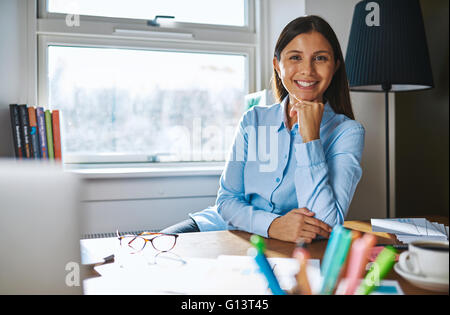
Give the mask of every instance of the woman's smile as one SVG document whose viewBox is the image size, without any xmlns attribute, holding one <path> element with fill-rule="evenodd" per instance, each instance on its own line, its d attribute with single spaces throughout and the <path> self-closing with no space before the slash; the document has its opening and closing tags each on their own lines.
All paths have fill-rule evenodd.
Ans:
<svg viewBox="0 0 450 315">
<path fill-rule="evenodd" d="M 294 80 L 294 82 L 297 86 L 297 87 L 301 89 L 310 90 L 314 89 L 319 81 L 314 81 L 298 80 Z"/>
</svg>

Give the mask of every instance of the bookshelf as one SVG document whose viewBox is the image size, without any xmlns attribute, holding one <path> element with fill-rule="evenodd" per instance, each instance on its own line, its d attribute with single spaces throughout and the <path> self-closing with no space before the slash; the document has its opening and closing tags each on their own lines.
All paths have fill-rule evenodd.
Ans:
<svg viewBox="0 0 450 315">
<path fill-rule="evenodd" d="M 61 134 L 60 111 L 56 109 L 52 110 L 41 107 L 29 106 L 26 104 L 10 104 L 9 107 L 11 119 L 11 125 L 14 147 L 14 151 L 16 159 L 45 159 L 58 161 L 62 161 Z"/>
</svg>

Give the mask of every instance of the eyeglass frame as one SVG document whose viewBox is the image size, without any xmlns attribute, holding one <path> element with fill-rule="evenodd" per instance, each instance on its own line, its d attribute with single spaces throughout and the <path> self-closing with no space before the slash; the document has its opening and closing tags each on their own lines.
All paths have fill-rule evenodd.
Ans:
<svg viewBox="0 0 450 315">
<path fill-rule="evenodd" d="M 148 241 L 149 242 L 150 242 L 155 250 L 162 253 L 171 251 L 175 246 L 178 238 L 180 236 L 177 234 L 168 233 L 152 232 L 142 232 L 136 235 L 130 234 L 120 235 L 118 230 L 116 230 L 116 235 L 119 240 L 121 247 L 122 245 L 122 240 L 126 237 L 132 237 L 132 238 L 128 243 L 127 245 L 137 251 L 135 253 L 141 252 L 145 247 Z M 155 239 L 160 236 L 173 236 L 175 239 L 173 245 L 170 249 L 166 250 L 162 250 L 158 249 L 154 246 L 153 241 Z M 134 240 L 138 238 L 138 237 L 143 239 L 145 242 L 143 247 L 139 250 L 137 250 L 130 246 L 130 245 Z M 146 235 L 157 235 L 154 237 L 149 239 L 144 237 L 144 236 L 148 236 Z"/>
</svg>

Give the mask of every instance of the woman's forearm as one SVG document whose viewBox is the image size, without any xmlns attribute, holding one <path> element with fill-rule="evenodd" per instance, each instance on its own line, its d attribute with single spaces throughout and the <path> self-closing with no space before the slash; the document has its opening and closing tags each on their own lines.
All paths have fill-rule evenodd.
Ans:
<svg viewBox="0 0 450 315">
<path fill-rule="evenodd" d="M 347 132 L 343 135 L 335 142 L 334 147 L 330 148 L 327 158 L 324 151 L 321 140 L 315 140 L 307 143 L 295 144 L 297 164 L 295 176 L 295 184 L 298 203 L 298 208 L 304 207 L 316 213 L 316 217 L 331 226 L 343 223 L 357 185 L 362 175 L 362 170 L 359 163 L 363 145 L 364 131 L 362 128 L 356 128 Z"/>
</svg>

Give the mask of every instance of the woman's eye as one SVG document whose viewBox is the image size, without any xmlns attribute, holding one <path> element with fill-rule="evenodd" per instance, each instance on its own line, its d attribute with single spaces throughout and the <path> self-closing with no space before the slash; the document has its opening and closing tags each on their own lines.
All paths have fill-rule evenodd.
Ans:
<svg viewBox="0 0 450 315">
<path fill-rule="evenodd" d="M 292 56 L 288 59 L 292 60 L 296 60 L 294 61 L 301 60 L 300 56 L 294 56 L 296 55 Z"/>
<path fill-rule="evenodd" d="M 315 60 L 320 61 L 326 61 L 329 59 L 325 56 L 319 56 L 321 55 L 317 56 L 316 56 Z"/>
</svg>

